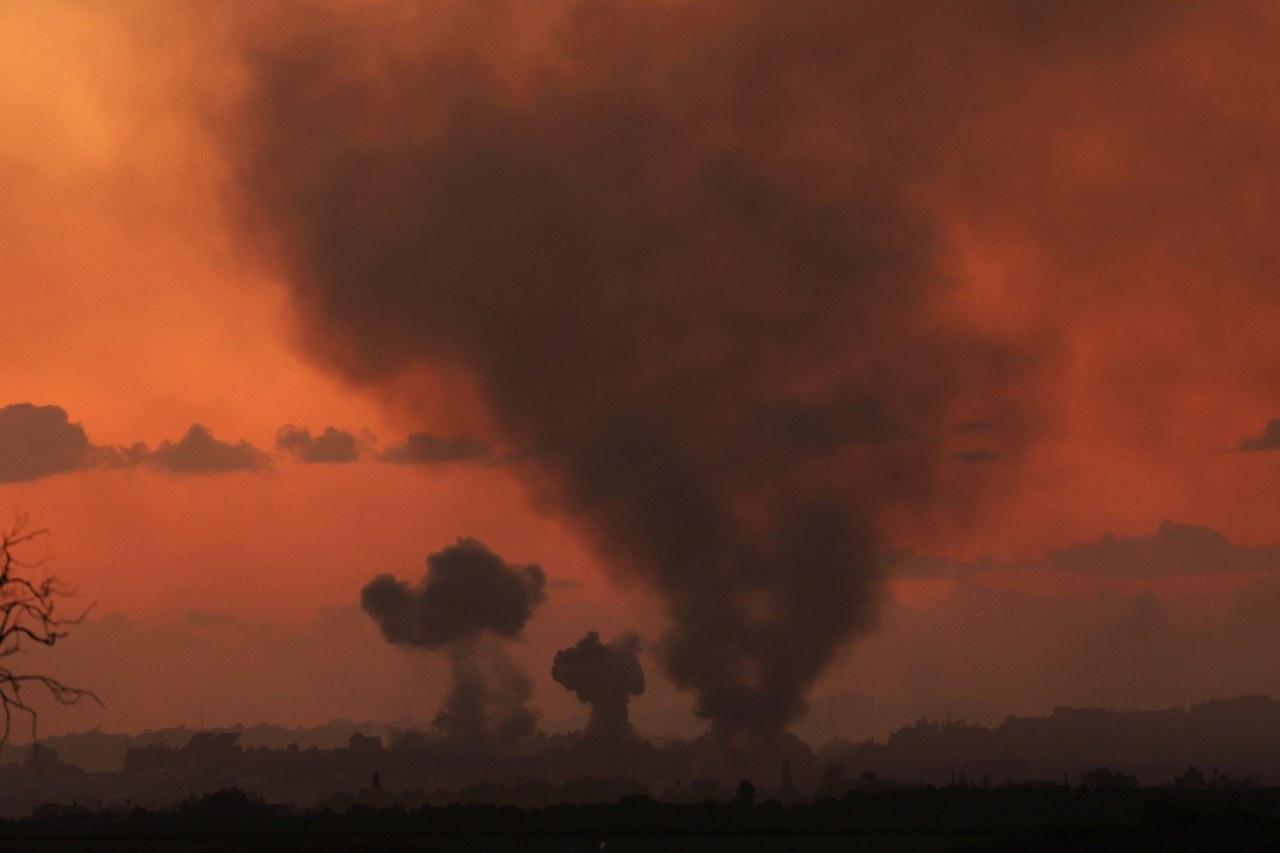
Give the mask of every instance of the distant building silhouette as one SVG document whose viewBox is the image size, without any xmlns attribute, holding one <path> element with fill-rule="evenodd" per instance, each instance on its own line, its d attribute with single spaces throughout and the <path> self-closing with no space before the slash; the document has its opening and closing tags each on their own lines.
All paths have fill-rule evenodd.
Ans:
<svg viewBox="0 0 1280 853">
<path fill-rule="evenodd" d="M 53 776 L 84 775 L 84 771 L 78 767 L 61 761 L 56 749 L 35 743 L 29 748 L 24 756 L 23 765 L 24 771 L 30 775 Z"/>
<path fill-rule="evenodd" d="M 1136 777 L 1104 767 L 1098 767 L 1081 775 L 1081 787 L 1086 790 L 1097 791 L 1107 791 L 1132 790 L 1138 788 L 1138 781 Z"/>
<path fill-rule="evenodd" d="M 125 773 L 143 773 L 181 769 L 182 763 L 179 754 L 168 746 L 161 743 L 153 743 L 143 747 L 128 747 L 125 752 L 123 769 Z"/>
<path fill-rule="evenodd" d="M 210 777 L 227 775 L 235 772 L 241 765 L 242 753 L 237 741 L 240 735 L 238 731 L 229 732 L 195 732 L 189 742 L 180 750 L 181 758 L 187 771 L 195 777 Z"/>
</svg>

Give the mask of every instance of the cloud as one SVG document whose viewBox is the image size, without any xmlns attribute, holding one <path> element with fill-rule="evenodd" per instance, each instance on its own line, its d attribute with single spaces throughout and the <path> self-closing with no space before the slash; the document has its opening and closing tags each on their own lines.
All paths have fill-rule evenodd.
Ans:
<svg viewBox="0 0 1280 853">
<path fill-rule="evenodd" d="M 953 452 L 950 457 L 952 461 L 969 464 L 986 464 L 991 463 L 997 460 L 1000 456 L 995 451 L 984 447 L 978 448 L 964 449 Z"/>
<path fill-rule="evenodd" d="M 1079 544 L 1051 552 L 1049 562 L 1056 569 L 1077 573 L 1108 576 L 1163 576 L 1269 572 L 1280 569 L 1280 544 L 1253 547 L 1236 545 L 1221 533 L 1205 526 L 1181 524 L 1166 520 L 1161 523 L 1154 534 L 1136 537 L 1106 535 L 1094 542 Z"/>
<path fill-rule="evenodd" d="M 27 403 L 17 403 L 0 408 L 0 483 L 28 481 L 55 474 L 83 469 L 92 465 L 95 450 L 81 424 L 70 422 L 66 410 L 54 405 L 38 406 Z"/>
<path fill-rule="evenodd" d="M 246 441 L 235 443 L 219 441 L 203 425 L 195 424 L 177 442 L 165 441 L 153 451 L 141 442 L 128 446 L 96 445 L 90 442 L 82 424 L 70 421 L 67 411 L 56 405 L 37 406 L 27 403 L 16 403 L 0 408 L 0 483 L 29 481 L 56 474 L 98 468 L 124 469 L 147 466 L 179 475 L 213 474 L 236 471 L 264 470 L 270 467 L 270 456 Z M 315 440 L 317 444 L 326 438 L 327 432 Z M 330 443 L 324 442 L 323 450 L 330 450 Z"/>
<path fill-rule="evenodd" d="M 146 465 L 171 473 L 181 475 L 208 474 L 263 470 L 270 467 L 270 456 L 242 439 L 237 443 L 226 442 L 216 439 L 207 428 L 199 424 L 191 426 L 182 438 L 176 442 L 166 440 L 143 458 Z"/>
<path fill-rule="evenodd" d="M 753 440 L 793 451 L 829 454 L 848 444 L 875 444 L 907 438 L 913 435 L 902 418 L 888 411 L 880 400 L 866 392 L 850 392 L 846 390 L 827 400 L 792 399 L 761 406 L 756 410 Z"/>
<path fill-rule="evenodd" d="M 485 443 L 468 436 L 446 438 L 424 433 L 413 433 L 407 437 L 404 443 L 387 448 L 378 457 L 381 461 L 404 465 L 419 465 L 484 459 L 489 457 L 490 449 Z"/>
<path fill-rule="evenodd" d="M 986 420 L 976 420 L 957 423 L 951 427 L 952 431 L 958 433 L 963 433 L 994 430 L 994 426 Z"/>
<path fill-rule="evenodd" d="M 343 463 L 357 461 L 360 455 L 360 446 L 355 434 L 330 426 L 318 434 L 313 436 L 309 429 L 286 425 L 278 430 L 275 445 L 277 450 L 286 453 L 297 461 L 305 463 Z"/>
<path fill-rule="evenodd" d="M 990 556 L 964 561 L 903 550 L 884 553 L 882 559 L 893 576 L 901 578 L 966 578 L 986 572 L 1048 570 L 1101 577 L 1120 578 L 1144 577 L 1148 578 L 1267 573 L 1280 571 L 1280 543 L 1249 546 L 1233 544 L 1224 534 L 1206 526 L 1186 524 L 1164 520 L 1151 535 L 1117 536 L 1108 532 L 1096 540 L 1053 550 L 1043 557 L 1013 562 L 999 560 Z"/>
<path fill-rule="evenodd" d="M 547 588 L 551 590 L 566 591 L 572 591 L 582 588 L 582 582 L 576 579 L 560 576 L 553 576 L 548 581 Z"/>
<path fill-rule="evenodd" d="M 1245 452 L 1275 450 L 1280 449 L 1280 418 L 1269 420 L 1262 432 L 1257 438 L 1249 437 L 1242 439 L 1238 446 L 1238 451 Z"/>
<path fill-rule="evenodd" d="M 1000 568 L 1007 568 L 1009 564 L 1003 563 L 990 556 L 967 561 L 955 560 L 945 557 L 923 554 L 908 549 L 882 553 L 881 559 L 888 574 L 894 578 L 929 579 L 952 578 L 964 578 Z"/>
</svg>

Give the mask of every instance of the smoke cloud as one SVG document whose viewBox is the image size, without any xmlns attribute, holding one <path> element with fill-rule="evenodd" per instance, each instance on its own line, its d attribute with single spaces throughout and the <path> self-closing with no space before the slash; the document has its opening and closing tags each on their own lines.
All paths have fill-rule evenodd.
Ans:
<svg viewBox="0 0 1280 853">
<path fill-rule="evenodd" d="M 439 713 L 433 721 L 434 726 L 448 738 L 471 747 L 490 744 L 509 745 L 535 734 L 538 714 L 527 706 L 533 694 L 533 682 L 508 656 L 494 646 L 467 642 L 462 648 L 451 651 L 451 688 Z"/>
<path fill-rule="evenodd" d="M 552 678 L 592 708 L 585 736 L 593 740 L 616 742 L 635 738 L 635 733 L 629 721 L 628 708 L 631 697 L 643 694 L 645 687 L 644 673 L 638 658 L 640 643 L 638 635 L 629 633 L 609 644 L 602 643 L 597 632 L 592 631 L 571 647 L 559 651 L 555 656 L 551 671 Z"/>
<path fill-rule="evenodd" d="M 378 575 L 361 590 L 361 607 L 376 621 L 387 641 L 403 647 L 445 651 L 450 656 L 452 685 L 434 725 L 446 735 L 470 746 L 481 746 L 491 742 L 508 743 L 533 733 L 537 717 L 526 705 L 533 692 L 532 682 L 497 645 L 485 641 L 485 634 L 507 639 L 518 638 L 537 606 L 545 600 L 546 575 L 538 565 L 510 565 L 476 539 L 461 539 L 427 558 L 427 573 L 414 587 L 387 574 Z"/>
<path fill-rule="evenodd" d="M 1242 452 L 1250 452 L 1274 450 L 1280 449 L 1280 418 L 1269 420 L 1259 437 L 1246 437 L 1239 442 L 1238 450 Z"/>
<path fill-rule="evenodd" d="M 545 572 L 537 565 L 511 566 L 476 539 L 459 539 L 457 543 L 427 557 L 427 573 L 414 587 L 387 574 L 379 575 L 361 590 L 361 606 L 378 624 L 388 642 L 407 647 L 433 649 L 486 632 L 505 638 L 518 637 L 536 607 L 545 600 Z"/>
<path fill-rule="evenodd" d="M 1041 428 L 1038 374 L 1054 365 L 1060 320 L 1011 307 L 1007 316 L 972 309 L 1004 299 L 960 277 L 944 213 L 964 204 L 1017 214 L 1035 186 L 1060 194 L 1077 186 L 1047 154 L 1058 126 L 1043 131 L 1042 100 L 1002 81 L 1056 82 L 1086 40 L 1091 64 L 1117 69 L 1158 24 L 1147 9 L 987 2 L 920 11 L 902 3 L 712 3 L 441 5 L 428 15 L 395 5 L 343 16 L 341 28 L 274 20 L 245 54 L 252 86 L 224 133 L 237 171 L 246 225 L 284 271 L 309 354 L 347 380 L 414 410 L 411 379 L 424 369 L 455 378 L 484 403 L 475 431 L 513 457 L 536 502 L 573 520 L 614 570 L 647 583 L 664 598 L 674 626 L 655 646 L 669 678 L 695 695 L 697 712 L 731 740 L 773 738 L 805 712 L 805 693 L 843 645 L 875 628 L 882 584 L 874 531 L 891 511 L 963 512 L 991 465 L 966 465 L 964 486 L 947 479 L 951 461 L 986 463 L 997 451 L 948 447 L 944 435 L 986 428 L 975 412 L 1001 424 L 1000 459 L 1015 460 Z M 1065 234 L 1077 266 L 1098 229 L 1095 223 L 1047 222 L 1037 207 L 1026 221 Z M 1005 134 L 1023 114 L 1036 116 L 1039 137 Z M 1124 197 L 1124 210 L 1153 208 L 1145 184 Z"/>
</svg>

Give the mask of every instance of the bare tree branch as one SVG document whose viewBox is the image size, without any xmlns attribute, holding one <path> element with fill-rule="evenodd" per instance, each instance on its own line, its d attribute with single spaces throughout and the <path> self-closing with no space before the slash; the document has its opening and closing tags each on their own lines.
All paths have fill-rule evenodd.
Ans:
<svg viewBox="0 0 1280 853">
<path fill-rule="evenodd" d="M 92 608 L 92 604 L 74 617 L 63 617 L 57 613 L 58 600 L 74 596 L 74 590 L 63 585 L 47 571 L 48 550 L 37 559 L 30 559 L 23 552 L 35 542 L 49 536 L 47 529 L 29 529 L 26 516 L 19 516 L 11 528 L 0 534 L 0 658 L 7 658 L 23 651 L 23 640 L 50 647 L 69 634 L 68 627 L 82 623 Z M 30 715 L 33 741 L 36 733 L 37 713 L 23 694 L 23 687 L 35 685 L 61 705 L 73 705 L 86 698 L 102 706 L 102 700 L 91 691 L 69 686 L 49 676 L 18 673 L 0 665 L 0 707 L 3 717 L 0 742 L 6 742 L 11 732 L 15 713 Z"/>
</svg>

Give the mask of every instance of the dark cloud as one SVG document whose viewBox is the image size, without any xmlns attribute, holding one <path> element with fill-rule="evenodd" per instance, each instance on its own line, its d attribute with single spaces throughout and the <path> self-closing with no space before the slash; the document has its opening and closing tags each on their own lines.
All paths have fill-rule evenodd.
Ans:
<svg viewBox="0 0 1280 853">
<path fill-rule="evenodd" d="M 1257 438 L 1247 437 L 1241 440 L 1237 450 L 1242 452 L 1276 450 L 1280 448 L 1280 418 L 1269 420 L 1262 432 Z"/>
<path fill-rule="evenodd" d="M 518 637 L 537 605 L 545 600 L 545 573 L 538 565 L 510 565 L 476 539 L 459 539 L 457 543 L 429 556 L 427 560 L 427 573 L 413 586 L 388 574 L 379 575 L 361 590 L 361 606 L 377 622 L 388 641 L 403 646 L 432 649 L 485 632 L 508 638 Z"/>
<path fill-rule="evenodd" d="M 317 435 L 313 435 L 309 429 L 286 425 L 278 430 L 275 445 L 277 450 L 288 454 L 296 460 L 305 463 L 342 463 L 358 461 L 360 453 L 360 446 L 357 437 L 350 432 L 329 426 Z"/>
<path fill-rule="evenodd" d="M 151 452 L 146 443 L 138 442 L 128 447 L 112 446 L 94 446 L 91 455 L 93 465 L 109 468 L 119 469 L 136 467 L 147 462 Z"/>
<path fill-rule="evenodd" d="M 962 433 L 984 431 L 989 431 L 994 429 L 993 425 L 987 421 L 983 420 L 976 420 L 957 423 L 952 427 L 952 431 L 958 433 Z"/>
<path fill-rule="evenodd" d="M 787 400 L 760 407 L 755 414 L 755 428 L 752 437 L 755 452 L 760 452 L 759 442 L 796 452 L 810 452 L 816 454 L 831 454 L 847 444 L 876 444 L 911 437 L 911 432 L 900 418 L 887 411 L 881 401 L 867 393 L 845 393 L 827 401 Z"/>
<path fill-rule="evenodd" d="M 609 644 L 602 643 L 597 632 L 591 631 L 574 645 L 556 653 L 551 670 L 552 678 L 592 708 L 586 734 L 589 739 L 615 742 L 634 738 L 635 734 L 627 716 L 630 697 L 644 694 L 645 678 L 638 656 L 640 644 L 637 634 L 627 634 Z"/>
<path fill-rule="evenodd" d="M 563 591 L 571 591 L 581 588 L 582 584 L 579 580 L 573 578 L 559 577 L 553 577 L 548 580 L 547 589 Z"/>
<path fill-rule="evenodd" d="M 992 449 L 979 447 L 981 448 L 976 448 L 957 450 L 951 454 L 951 460 L 957 462 L 971 464 L 986 464 L 991 463 L 997 460 L 1000 456 Z"/>
<path fill-rule="evenodd" d="M 1053 550 L 1043 557 L 1015 562 L 1001 561 L 989 556 L 963 561 L 902 550 L 881 555 L 887 569 L 895 578 L 964 578 L 991 571 L 1053 570 L 1104 577 L 1164 577 L 1275 572 L 1280 570 L 1280 543 L 1255 546 L 1236 545 L 1220 532 L 1204 526 L 1177 523 L 1165 520 L 1151 534 L 1136 536 L 1118 536 L 1108 533 L 1096 540 Z"/>
<path fill-rule="evenodd" d="M 143 458 L 145 464 L 173 474 L 185 475 L 221 473 L 261 470 L 270 467 L 270 456 L 243 440 L 237 443 L 226 442 L 216 439 L 207 428 L 199 424 L 191 426 L 182 438 L 176 442 L 166 440 Z"/>
<path fill-rule="evenodd" d="M 1157 576 L 1268 572 L 1280 569 L 1280 545 L 1270 545 L 1254 547 L 1235 545 L 1223 534 L 1208 527 L 1176 523 L 1166 520 L 1161 523 L 1154 534 L 1135 537 L 1106 535 L 1094 542 L 1074 545 L 1051 553 L 1050 562 L 1053 567 L 1064 571 L 1107 576 Z"/>
<path fill-rule="evenodd" d="M 1001 568 L 1008 568 L 1009 564 L 1001 562 L 990 556 L 986 556 L 970 561 L 963 561 L 937 556 L 918 553 L 908 549 L 883 553 L 881 557 L 887 573 L 894 578 L 932 579 L 943 578 L 962 578 Z"/>
<path fill-rule="evenodd" d="M 0 483 L 27 481 L 55 474 L 82 469 L 92 464 L 94 452 L 82 425 L 70 422 L 66 411 L 57 405 L 38 406 L 27 403 L 17 403 L 0 408 Z"/>
<path fill-rule="evenodd" d="M 485 459 L 490 453 L 488 446 L 478 440 L 468 436 L 446 438 L 424 433 L 415 433 L 408 436 L 404 443 L 387 448 L 378 458 L 382 461 L 406 465 L 415 465 Z"/>
<path fill-rule="evenodd" d="M 62 407 L 18 403 L 0 408 L 0 483 L 32 480 L 54 474 L 96 468 L 131 468 L 146 465 L 176 474 L 204 474 L 263 469 L 270 467 L 270 457 L 247 442 L 230 443 L 215 439 L 206 427 L 194 424 L 178 442 L 164 441 L 154 452 L 141 442 L 126 447 L 91 444 L 82 425 L 71 421 Z"/>
</svg>

